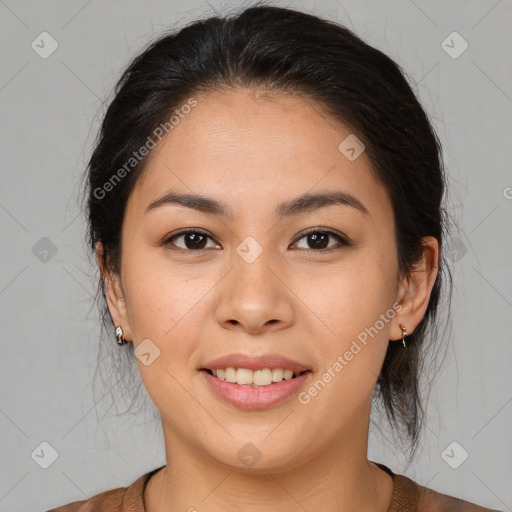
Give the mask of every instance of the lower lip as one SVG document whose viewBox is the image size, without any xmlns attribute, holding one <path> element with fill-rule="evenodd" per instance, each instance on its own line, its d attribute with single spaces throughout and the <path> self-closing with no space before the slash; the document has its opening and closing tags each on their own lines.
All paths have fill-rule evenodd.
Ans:
<svg viewBox="0 0 512 512">
<path fill-rule="evenodd" d="M 305 383 L 312 373 L 308 371 L 292 379 L 286 380 L 266 386 L 254 387 L 240 385 L 221 380 L 204 370 L 200 370 L 207 382 L 218 396 L 230 403 L 240 408 L 250 410 L 259 410 L 274 406 L 298 391 Z"/>
</svg>

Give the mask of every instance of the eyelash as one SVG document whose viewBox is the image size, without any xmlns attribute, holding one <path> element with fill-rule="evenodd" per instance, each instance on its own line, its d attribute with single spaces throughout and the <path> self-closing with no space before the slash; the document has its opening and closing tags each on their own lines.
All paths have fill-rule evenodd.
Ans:
<svg viewBox="0 0 512 512">
<path fill-rule="evenodd" d="M 347 238 L 329 229 L 315 228 L 310 228 L 300 235 L 293 244 L 295 244 L 311 233 L 319 233 L 326 234 L 336 239 L 341 245 L 322 249 L 302 249 L 310 253 L 312 252 L 323 253 L 335 250 L 339 250 L 344 247 L 352 245 Z M 172 241 L 175 239 L 188 234 L 199 234 L 207 237 L 213 240 L 213 238 L 205 231 L 199 228 L 188 228 L 190 229 L 183 230 L 167 238 L 163 241 L 163 245 L 172 245 Z M 178 247 L 172 250 L 177 250 L 187 252 L 201 252 L 207 249 L 185 249 Z"/>
</svg>

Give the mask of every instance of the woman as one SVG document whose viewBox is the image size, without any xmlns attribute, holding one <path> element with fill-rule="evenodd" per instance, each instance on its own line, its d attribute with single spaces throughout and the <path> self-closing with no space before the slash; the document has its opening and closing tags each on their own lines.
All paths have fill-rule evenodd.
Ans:
<svg viewBox="0 0 512 512">
<path fill-rule="evenodd" d="M 436 333 L 436 317 L 448 271 L 442 249 L 447 227 L 442 201 L 446 184 L 438 139 L 398 65 L 340 25 L 289 9 L 256 5 L 231 18 L 210 18 L 159 38 L 131 63 L 118 84 L 87 171 L 89 240 L 102 274 L 100 286 L 120 350 L 132 349 L 145 389 L 161 415 L 168 464 L 143 475 L 128 487 L 111 490 L 53 511 L 267 510 L 462 511 L 490 510 L 434 491 L 367 458 L 368 432 L 372 402 L 379 397 L 396 432 L 406 431 L 413 455 L 424 416 L 418 384 L 429 332 Z"/>
</svg>

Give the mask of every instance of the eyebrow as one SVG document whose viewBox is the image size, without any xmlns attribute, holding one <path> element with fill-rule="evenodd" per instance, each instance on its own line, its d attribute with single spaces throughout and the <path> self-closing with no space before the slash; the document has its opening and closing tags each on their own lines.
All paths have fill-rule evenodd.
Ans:
<svg viewBox="0 0 512 512">
<path fill-rule="evenodd" d="M 354 196 L 348 193 L 340 191 L 331 191 L 322 193 L 307 193 L 280 204 L 274 209 L 274 215 L 280 218 L 287 217 L 333 205 L 339 205 L 351 207 L 366 215 L 370 215 L 366 207 Z M 145 210 L 145 214 L 151 211 L 166 205 L 178 205 L 193 209 L 203 213 L 223 216 L 229 218 L 233 217 L 232 210 L 222 202 L 202 195 L 194 194 L 181 194 L 171 191 L 150 203 Z"/>
</svg>

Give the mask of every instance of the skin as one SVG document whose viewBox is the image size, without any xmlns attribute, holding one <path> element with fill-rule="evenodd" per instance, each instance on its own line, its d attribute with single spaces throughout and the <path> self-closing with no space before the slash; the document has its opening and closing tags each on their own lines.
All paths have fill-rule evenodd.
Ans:
<svg viewBox="0 0 512 512">
<path fill-rule="evenodd" d="M 152 150 L 146 171 L 129 197 L 123 224 L 121 272 L 116 275 L 102 268 L 109 309 L 116 325 L 122 325 L 126 338 L 136 346 L 148 338 L 161 352 L 149 366 L 136 359 L 143 383 L 162 417 L 167 466 L 154 475 L 146 487 L 144 499 L 146 511 L 207 509 L 212 512 L 243 507 L 245 511 L 361 510 L 385 512 L 389 507 L 392 494 L 392 478 L 366 458 L 371 398 L 390 340 L 401 344 L 401 322 L 411 334 L 424 315 L 437 273 L 438 244 L 435 238 L 425 237 L 424 259 L 411 275 L 399 279 L 392 205 L 383 185 L 376 179 L 366 152 L 350 162 L 337 147 L 352 131 L 327 115 L 319 105 L 301 97 L 277 93 L 263 95 L 249 88 L 195 95 L 198 105 Z M 197 370 L 213 359 L 235 351 L 255 354 L 275 352 L 313 367 L 306 388 L 319 378 L 364 330 L 397 302 L 403 307 L 319 393 L 304 405 L 294 396 L 263 411 L 245 411 L 218 399 Z M 281 219 L 274 216 L 275 205 L 305 193 L 340 190 L 356 196 L 370 213 L 340 205 L 330 205 Z M 205 195 L 225 203 L 233 212 L 232 220 L 171 203 L 144 214 L 147 205 L 170 191 Z M 319 249 L 301 233 L 309 228 L 340 233 L 353 242 L 345 247 L 334 236 L 328 239 L 329 249 Z M 201 250 L 187 249 L 183 235 L 164 245 L 166 238 L 186 228 L 200 228 L 209 234 Z M 248 235 L 255 238 L 264 251 L 249 265 L 235 250 Z M 250 441 L 261 453 L 261 459 L 250 469 L 236 455 Z M 103 247 L 98 244 L 98 262 Z"/>
</svg>

